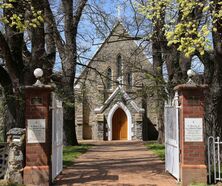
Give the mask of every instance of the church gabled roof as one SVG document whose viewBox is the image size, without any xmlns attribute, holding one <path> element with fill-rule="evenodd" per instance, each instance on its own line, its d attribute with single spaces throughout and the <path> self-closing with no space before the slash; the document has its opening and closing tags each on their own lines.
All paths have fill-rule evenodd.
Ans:
<svg viewBox="0 0 222 186">
<path fill-rule="evenodd" d="M 120 21 L 118 21 L 114 26 L 109 34 L 101 45 L 95 53 L 92 58 L 81 73 L 80 76 L 76 79 L 76 83 L 75 81 L 74 84 L 75 86 L 84 74 L 87 69 L 87 67 L 89 67 L 94 60 L 97 55 L 101 50 L 113 34 L 116 28 L 120 25 L 122 25 L 124 27 Z"/>
<path fill-rule="evenodd" d="M 128 39 L 132 38 L 133 41 L 133 37 L 131 37 L 128 31 L 126 29 L 121 21 L 118 21 L 114 26 L 109 34 L 101 45 L 95 53 L 92 58 L 80 74 L 79 76 L 74 83 L 75 86 L 82 77 L 83 77 L 87 70 L 95 60 L 95 59 L 100 52 L 104 47 L 105 44 L 110 43 L 108 42 L 112 36 L 118 36 L 118 40 L 119 39 L 123 37 L 124 39 L 119 40 L 121 41 L 130 40 Z M 117 30 L 119 26 L 121 28 L 121 32 L 116 35 L 114 34 Z M 135 43 L 138 47 L 142 47 L 140 46 L 138 46 L 136 42 Z M 117 42 L 115 41 L 110 41 L 113 42 Z"/>
<path fill-rule="evenodd" d="M 137 106 L 137 105 L 130 97 L 126 92 L 121 86 L 118 86 L 115 90 L 108 98 L 103 105 L 104 106 L 99 107 L 101 108 L 96 108 L 94 111 L 97 113 L 102 113 L 109 105 L 114 98 L 120 93 L 121 93 L 123 98 L 124 98 L 127 102 L 128 100 L 131 105 L 136 111 L 141 113 L 144 112 L 144 109 Z"/>
</svg>

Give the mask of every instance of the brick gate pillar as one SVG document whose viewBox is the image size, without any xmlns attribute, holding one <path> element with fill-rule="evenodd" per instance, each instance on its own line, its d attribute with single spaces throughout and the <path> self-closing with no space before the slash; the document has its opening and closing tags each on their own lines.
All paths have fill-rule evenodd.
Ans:
<svg viewBox="0 0 222 186">
<path fill-rule="evenodd" d="M 45 186 L 50 185 L 51 181 L 51 154 L 52 132 L 51 114 L 50 109 L 52 86 L 42 85 L 39 81 L 34 85 L 25 87 L 25 110 L 26 132 L 26 140 L 25 165 L 23 179 L 25 185 L 38 185 Z"/>
<path fill-rule="evenodd" d="M 182 185 L 185 186 L 189 185 L 191 183 L 207 183 L 207 168 L 205 162 L 205 155 L 204 132 L 203 121 L 204 115 L 204 96 L 203 92 L 207 87 L 207 85 L 201 85 L 199 86 L 193 83 L 189 84 L 178 85 L 174 89 L 179 92 L 180 111 L 180 115 L 179 119 L 180 119 L 179 125 L 180 135 L 180 169 Z"/>
</svg>

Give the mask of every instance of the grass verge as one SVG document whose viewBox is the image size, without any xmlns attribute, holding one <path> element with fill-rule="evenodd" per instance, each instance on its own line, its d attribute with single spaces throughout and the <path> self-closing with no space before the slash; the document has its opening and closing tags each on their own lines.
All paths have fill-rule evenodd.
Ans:
<svg viewBox="0 0 222 186">
<path fill-rule="evenodd" d="M 5 180 L 0 180 L 0 185 L 3 186 L 26 186 L 23 184 L 11 183 Z"/>
<path fill-rule="evenodd" d="M 72 165 L 75 159 L 81 155 L 82 154 L 86 152 L 87 152 L 87 151 L 91 146 L 92 145 L 85 144 L 81 144 L 77 146 L 64 146 L 63 149 L 63 167 L 67 167 Z"/>
<path fill-rule="evenodd" d="M 150 141 L 152 142 L 148 142 L 144 144 L 147 148 L 151 150 L 153 153 L 159 157 L 160 157 L 161 160 L 165 160 L 165 146 L 163 144 L 159 144 L 156 142 L 154 141 Z"/>
<path fill-rule="evenodd" d="M 191 186 L 211 186 L 213 185 L 209 185 L 202 183 L 192 183 L 188 185 Z"/>
</svg>

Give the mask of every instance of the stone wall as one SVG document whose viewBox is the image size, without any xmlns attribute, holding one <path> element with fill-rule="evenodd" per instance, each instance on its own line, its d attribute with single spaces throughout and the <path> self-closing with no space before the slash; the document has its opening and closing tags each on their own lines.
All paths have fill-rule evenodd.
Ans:
<svg viewBox="0 0 222 186">
<path fill-rule="evenodd" d="M 22 176 L 24 164 L 24 156 L 23 151 L 24 153 L 25 139 L 25 129 L 19 128 L 12 128 L 14 129 L 10 129 L 7 133 L 7 140 L 9 152 L 8 154 L 7 169 L 4 178 L 5 179 L 12 183 L 22 184 L 23 182 L 23 178 Z"/>
<path fill-rule="evenodd" d="M 146 105 L 143 105 L 142 100 L 143 93 L 142 84 L 149 86 L 153 84 L 146 78 L 146 74 L 152 74 L 152 66 L 147 59 L 143 52 L 142 48 L 138 47 L 136 43 L 132 40 L 124 40 L 124 36 L 130 37 L 123 25 L 119 23 L 114 28 L 110 35 L 102 45 L 88 65 L 91 68 L 86 68 L 82 73 L 79 78 L 77 82 L 76 95 L 76 121 L 77 133 L 78 139 L 86 139 L 90 138 L 95 139 L 102 138 L 98 136 L 98 129 L 95 111 L 94 110 L 101 107 L 107 99 L 113 92 L 118 86 L 117 78 L 117 59 L 118 55 L 121 55 L 123 64 L 123 68 L 122 72 L 123 76 L 123 88 L 138 106 L 142 108 L 146 106 L 145 111 L 146 109 L 145 117 L 149 117 L 150 123 L 156 123 L 155 106 L 150 98 L 150 103 L 146 96 Z M 107 75 L 107 71 L 108 67 L 112 69 L 112 89 L 106 89 Z M 132 80 L 133 86 L 129 87 L 127 84 L 127 74 L 132 71 Z M 136 114 L 132 110 L 132 115 Z M 92 131 L 91 133 L 88 131 Z"/>
</svg>

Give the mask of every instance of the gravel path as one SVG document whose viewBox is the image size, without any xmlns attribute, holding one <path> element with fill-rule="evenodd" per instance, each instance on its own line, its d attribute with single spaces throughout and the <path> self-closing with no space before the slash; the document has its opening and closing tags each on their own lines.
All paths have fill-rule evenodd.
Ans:
<svg viewBox="0 0 222 186">
<path fill-rule="evenodd" d="M 136 185 L 145 186 L 177 186 L 176 179 L 175 179 L 164 171 L 164 163 L 157 157 L 145 148 L 142 142 L 115 141 L 109 142 L 94 142 L 93 144 L 94 146 L 86 153 L 81 156 L 74 162 L 73 166 L 67 168 L 63 170 L 62 174 L 57 178 L 55 185 L 83 185 L 90 186 L 88 185 L 97 186 L 138 186 Z"/>
</svg>

